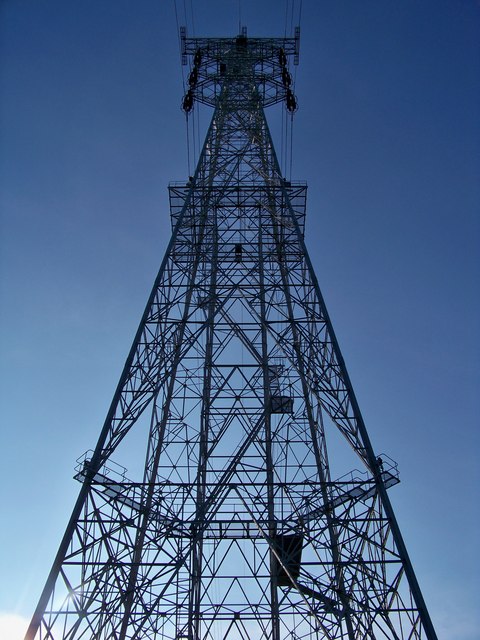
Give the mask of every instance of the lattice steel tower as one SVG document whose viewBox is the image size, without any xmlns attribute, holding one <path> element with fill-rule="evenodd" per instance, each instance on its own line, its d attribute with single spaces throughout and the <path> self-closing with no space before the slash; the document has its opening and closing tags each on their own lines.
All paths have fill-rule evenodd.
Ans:
<svg viewBox="0 0 480 640">
<path fill-rule="evenodd" d="M 188 183 L 169 186 L 173 232 L 96 448 L 76 470 L 82 488 L 27 635 L 28 639 L 164 640 L 324 639 L 436 638 L 386 491 L 398 481 L 396 466 L 374 454 L 304 242 L 306 184 L 288 182 L 282 177 L 263 108 L 284 100 L 290 113 L 297 109 L 288 62 L 297 62 L 299 38 L 248 38 L 245 30 L 237 38 L 182 38 L 184 64 L 190 61 L 189 89 L 182 103 L 188 113 L 197 101 L 215 108 L 196 170 Z M 145 440 L 145 461 L 135 481 L 111 460 L 137 448 L 139 428 Z M 135 445 L 127 445 L 136 432 Z"/>
</svg>

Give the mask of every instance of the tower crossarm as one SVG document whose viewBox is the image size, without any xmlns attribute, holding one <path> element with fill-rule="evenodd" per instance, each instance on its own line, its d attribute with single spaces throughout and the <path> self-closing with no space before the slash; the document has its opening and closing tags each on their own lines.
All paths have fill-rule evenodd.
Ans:
<svg viewBox="0 0 480 640">
<path fill-rule="evenodd" d="M 277 530 L 285 533 L 302 530 L 311 521 L 324 518 L 326 514 L 348 503 L 365 502 L 371 499 L 375 494 L 375 484 L 367 474 L 358 470 L 354 470 L 348 474 L 332 482 L 327 483 L 327 491 L 330 496 L 328 503 L 324 501 L 322 488 L 316 483 L 288 483 L 278 483 L 278 490 L 285 491 L 291 496 L 291 511 L 281 520 L 276 521 Z M 217 539 L 248 539 L 262 536 L 262 528 L 248 510 L 242 512 L 239 506 L 245 501 L 238 489 L 238 485 L 232 484 L 229 488 L 230 495 L 227 501 L 227 505 L 220 517 L 210 519 L 205 529 L 205 537 Z M 166 513 L 162 505 L 169 495 L 168 501 L 183 503 L 189 489 L 189 483 L 158 483 L 155 492 L 156 497 L 152 505 L 151 517 L 158 525 L 169 531 L 169 535 L 177 535 L 188 538 L 192 536 L 192 528 L 198 529 L 200 523 L 195 521 L 193 512 L 189 511 L 183 512 L 181 517 Z M 108 466 L 104 465 L 94 476 L 92 482 L 106 498 L 130 508 L 133 513 L 140 513 L 143 509 L 142 498 L 145 488 L 141 483 L 133 483 L 125 477 L 125 468 L 121 474 L 112 466 L 119 467 L 110 461 Z M 384 455 L 381 474 L 384 485 L 387 489 L 400 482 L 396 464 Z M 89 463 L 87 454 L 78 462 L 75 478 L 81 483 L 85 481 Z M 268 522 L 263 522 L 264 529 L 268 529 Z"/>
<path fill-rule="evenodd" d="M 255 99 L 260 99 L 263 106 L 268 106 L 286 100 L 289 110 L 294 111 L 297 105 L 292 92 L 293 81 L 287 62 L 293 57 L 294 64 L 298 64 L 300 32 L 297 28 L 294 38 L 248 38 L 244 29 L 240 35 L 234 38 L 217 38 L 187 37 L 184 28 L 181 32 L 182 52 L 182 63 L 186 65 L 191 62 L 188 78 L 188 87 L 184 102 L 184 109 L 189 112 L 195 101 L 216 107 L 223 88 L 233 79 L 236 83 L 246 83 L 251 85 Z"/>
<path fill-rule="evenodd" d="M 322 517 L 327 511 L 331 511 L 349 502 L 366 501 L 372 498 L 376 492 L 375 482 L 370 478 L 365 478 L 366 474 L 356 475 L 354 471 L 348 476 L 331 483 L 330 490 L 330 499 L 326 504 L 320 491 L 312 491 L 309 497 L 309 503 L 307 507 L 298 522 L 307 522 L 312 519 Z M 398 484 L 400 481 L 396 468 L 392 467 L 381 471 L 381 479 L 386 489 Z"/>
</svg>

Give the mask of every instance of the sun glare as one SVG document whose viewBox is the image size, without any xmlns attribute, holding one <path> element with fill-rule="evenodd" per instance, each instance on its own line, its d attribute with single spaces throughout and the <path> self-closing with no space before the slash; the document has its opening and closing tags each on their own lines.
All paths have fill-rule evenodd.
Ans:
<svg viewBox="0 0 480 640">
<path fill-rule="evenodd" d="M 20 615 L 2 612 L 0 615 L 0 638 L 3 640 L 23 640 L 28 625 L 28 621 L 20 616 Z"/>
</svg>

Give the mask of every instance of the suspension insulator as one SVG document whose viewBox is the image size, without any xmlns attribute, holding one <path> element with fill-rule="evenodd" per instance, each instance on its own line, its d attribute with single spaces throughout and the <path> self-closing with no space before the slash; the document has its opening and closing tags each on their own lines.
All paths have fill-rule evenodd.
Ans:
<svg viewBox="0 0 480 640">
<path fill-rule="evenodd" d="M 291 76 L 291 75 L 287 70 L 285 67 L 282 70 L 282 80 L 283 84 L 286 88 L 290 87 L 292 81 Z"/>
<path fill-rule="evenodd" d="M 189 76 L 188 82 L 190 87 L 193 88 L 196 86 L 198 78 L 198 71 L 197 67 L 194 67 L 190 73 Z"/>
<path fill-rule="evenodd" d="M 202 58 L 202 53 L 201 49 L 197 49 L 194 58 L 194 64 L 196 67 L 200 66 Z"/>
<path fill-rule="evenodd" d="M 184 111 L 188 114 L 192 109 L 193 108 L 194 98 L 193 93 L 191 89 L 189 89 L 185 95 L 182 103 L 182 107 Z"/>
<path fill-rule="evenodd" d="M 286 106 L 288 111 L 292 113 L 296 111 L 297 109 L 297 101 L 295 96 L 291 90 L 292 89 L 287 89 L 286 98 Z"/>
<path fill-rule="evenodd" d="M 287 60 L 285 52 L 283 48 L 280 48 L 278 52 L 278 60 L 281 66 L 284 67 L 286 66 Z"/>
</svg>

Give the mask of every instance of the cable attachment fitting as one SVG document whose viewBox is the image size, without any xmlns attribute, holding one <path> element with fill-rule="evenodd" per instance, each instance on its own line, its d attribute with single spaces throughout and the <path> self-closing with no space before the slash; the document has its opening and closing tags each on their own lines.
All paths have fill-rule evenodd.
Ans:
<svg viewBox="0 0 480 640">
<path fill-rule="evenodd" d="M 293 114 L 293 113 L 297 111 L 298 107 L 297 100 L 294 94 L 291 90 L 292 89 L 288 88 L 286 94 L 286 106 L 288 111 Z"/>
<path fill-rule="evenodd" d="M 194 102 L 194 97 L 192 89 L 189 89 L 185 95 L 182 102 L 182 109 L 188 114 L 192 110 Z"/>
</svg>

